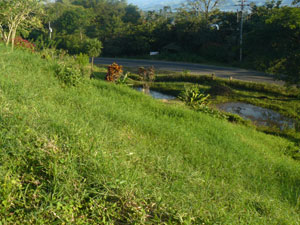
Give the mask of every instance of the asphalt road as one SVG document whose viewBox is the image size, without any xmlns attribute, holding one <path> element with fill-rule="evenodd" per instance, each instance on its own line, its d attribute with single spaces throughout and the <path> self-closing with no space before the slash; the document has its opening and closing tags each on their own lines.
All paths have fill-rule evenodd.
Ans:
<svg viewBox="0 0 300 225">
<path fill-rule="evenodd" d="M 154 66 L 156 70 L 180 72 L 189 70 L 192 74 L 207 75 L 215 74 L 217 77 L 224 78 L 228 78 L 232 77 L 234 79 L 255 82 L 272 83 L 282 84 L 280 83 L 282 82 L 274 81 L 272 76 L 261 72 L 243 69 L 238 68 L 224 67 L 215 66 L 198 64 L 191 63 L 173 62 L 164 61 L 144 60 L 129 59 L 113 58 L 95 58 L 95 63 L 103 65 L 109 65 L 114 62 L 125 67 L 133 67 L 137 68 L 142 66 L 146 67 L 150 66 Z"/>
</svg>

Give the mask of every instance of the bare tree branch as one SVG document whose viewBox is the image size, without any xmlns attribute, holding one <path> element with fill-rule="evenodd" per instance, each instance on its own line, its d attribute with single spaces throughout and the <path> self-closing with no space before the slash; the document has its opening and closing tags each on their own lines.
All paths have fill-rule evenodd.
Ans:
<svg viewBox="0 0 300 225">
<path fill-rule="evenodd" d="M 220 6 L 226 0 L 187 0 L 187 6 L 193 11 L 194 11 L 196 15 L 204 17 L 207 21 L 208 19 L 210 14 Z"/>
</svg>

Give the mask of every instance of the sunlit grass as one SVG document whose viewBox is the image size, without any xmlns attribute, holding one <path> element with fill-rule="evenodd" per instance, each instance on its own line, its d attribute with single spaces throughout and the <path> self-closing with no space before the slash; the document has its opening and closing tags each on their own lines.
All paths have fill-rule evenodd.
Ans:
<svg viewBox="0 0 300 225">
<path fill-rule="evenodd" d="M 55 77 L 51 68 L 52 63 L 41 59 L 37 56 L 19 51 L 7 55 L 6 49 L 0 45 L 0 221 L 5 224 L 53 224 L 57 223 L 82 224 L 273 224 L 298 224 L 300 220 L 300 164 L 284 154 L 290 148 L 294 148 L 293 143 L 284 139 L 258 132 L 253 129 L 215 119 L 207 115 L 195 112 L 179 105 L 167 105 L 128 88 L 107 83 L 100 80 L 87 80 L 77 87 L 63 87 Z"/>
</svg>

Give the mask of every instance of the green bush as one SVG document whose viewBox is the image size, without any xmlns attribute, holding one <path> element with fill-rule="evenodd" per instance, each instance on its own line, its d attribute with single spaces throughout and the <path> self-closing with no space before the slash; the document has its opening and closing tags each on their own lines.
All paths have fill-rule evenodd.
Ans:
<svg viewBox="0 0 300 225">
<path fill-rule="evenodd" d="M 57 63 L 55 66 L 55 71 L 56 77 L 66 85 L 69 86 L 76 86 L 82 82 L 83 78 L 83 76 L 82 71 L 81 71 L 79 66 L 73 64 L 67 63 Z"/>
<path fill-rule="evenodd" d="M 76 56 L 72 56 L 68 55 L 66 51 L 62 50 L 58 50 L 54 48 L 50 49 L 43 49 L 38 53 L 42 56 L 40 57 L 49 61 L 55 62 L 54 66 L 54 70 L 56 75 L 64 84 L 68 85 L 75 86 L 80 83 L 83 78 L 85 77 L 89 77 L 90 73 L 88 65 L 89 65 L 89 59 L 88 55 L 80 53 L 80 54 Z"/>
<path fill-rule="evenodd" d="M 80 54 L 75 56 L 75 60 L 78 65 L 82 67 L 87 66 L 89 63 L 89 56 L 86 54 L 84 54 L 80 53 Z"/>
<path fill-rule="evenodd" d="M 50 39 L 47 37 L 43 37 L 43 35 L 40 35 L 37 39 L 35 42 L 34 40 L 35 48 L 38 52 L 39 51 L 50 49 L 56 49 L 58 45 L 61 42 L 51 39 Z"/>
<path fill-rule="evenodd" d="M 81 73 L 83 77 L 87 77 L 87 78 L 91 76 L 91 71 L 89 65 L 89 56 L 86 54 L 84 54 L 80 53 L 80 54 L 75 56 L 74 59 L 75 59 L 75 63 L 79 66 Z"/>
<path fill-rule="evenodd" d="M 189 87 L 185 87 L 185 90 L 179 95 L 179 99 L 180 99 L 185 102 L 188 106 L 190 106 L 194 108 L 198 108 L 204 106 L 208 104 L 208 99 L 210 96 L 209 94 L 205 94 L 197 85 L 196 85 Z"/>
<path fill-rule="evenodd" d="M 127 85 L 128 80 L 128 76 L 130 76 L 130 73 L 129 72 L 124 75 L 123 73 L 118 79 L 117 79 L 115 83 L 118 84 L 123 85 Z"/>
</svg>

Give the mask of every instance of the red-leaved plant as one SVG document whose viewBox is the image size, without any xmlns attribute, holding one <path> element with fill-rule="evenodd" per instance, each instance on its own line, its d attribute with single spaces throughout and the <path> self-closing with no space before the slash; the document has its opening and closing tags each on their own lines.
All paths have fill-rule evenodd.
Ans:
<svg viewBox="0 0 300 225">
<path fill-rule="evenodd" d="M 20 37 L 16 37 L 14 41 L 16 47 L 18 48 L 22 48 L 27 50 L 31 50 L 29 51 L 34 52 L 35 49 L 35 45 L 32 43 Z"/>
<path fill-rule="evenodd" d="M 108 67 L 108 71 L 106 76 L 106 80 L 112 82 L 114 82 L 118 80 L 123 72 L 122 68 L 124 68 L 116 63 L 114 63 L 109 66 Z"/>
</svg>

